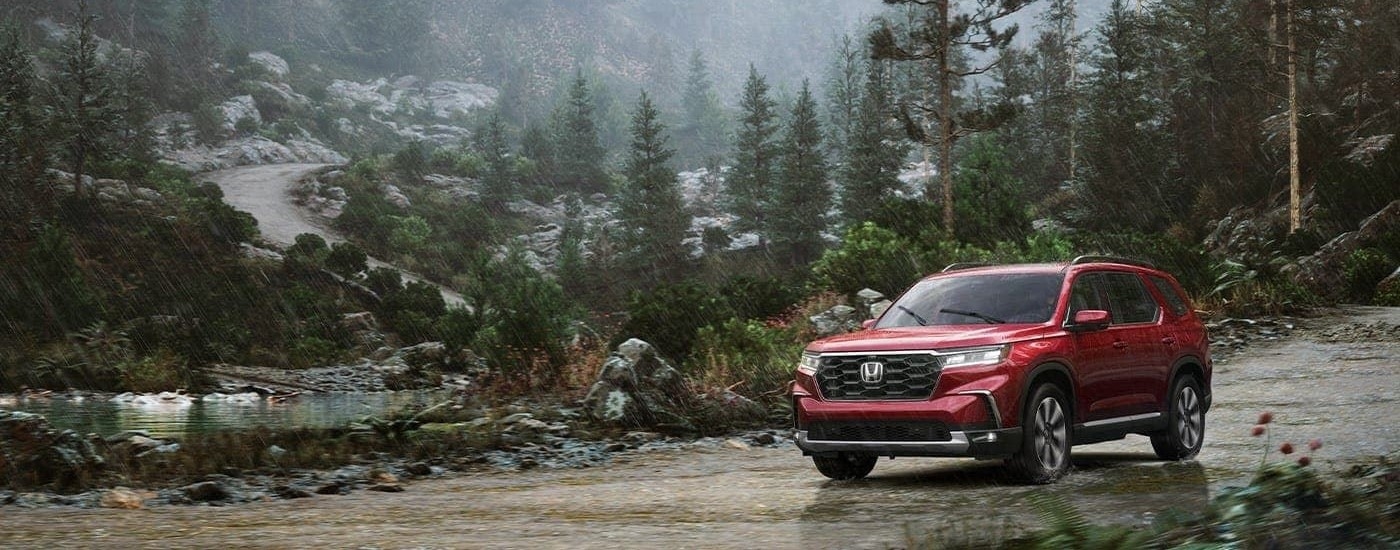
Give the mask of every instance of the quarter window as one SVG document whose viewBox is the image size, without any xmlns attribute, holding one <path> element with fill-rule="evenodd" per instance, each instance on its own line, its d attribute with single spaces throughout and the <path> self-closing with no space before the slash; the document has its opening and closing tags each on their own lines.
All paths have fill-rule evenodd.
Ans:
<svg viewBox="0 0 1400 550">
<path fill-rule="evenodd" d="M 1185 299 L 1169 281 L 1162 277 L 1153 275 L 1150 279 L 1159 292 L 1165 299 L 1169 307 L 1176 316 L 1181 316 L 1187 313 L 1189 309 Z"/>
</svg>

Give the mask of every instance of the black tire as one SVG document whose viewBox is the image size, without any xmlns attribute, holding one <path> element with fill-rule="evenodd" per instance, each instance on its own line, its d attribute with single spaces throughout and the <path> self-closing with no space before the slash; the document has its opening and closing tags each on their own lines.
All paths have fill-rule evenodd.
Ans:
<svg viewBox="0 0 1400 550">
<path fill-rule="evenodd" d="M 833 457 L 812 456 L 813 462 L 820 473 L 833 480 L 852 480 L 864 478 L 872 471 L 879 457 L 872 455 L 863 455 L 847 453 L 840 453 Z"/>
<path fill-rule="evenodd" d="M 1032 484 L 1046 484 L 1054 482 L 1067 473 L 1071 464 L 1070 458 L 1072 414 L 1066 397 L 1059 387 L 1053 384 L 1041 384 L 1034 389 L 1024 408 L 1022 422 L 1023 432 L 1020 450 L 1007 461 L 1007 466 L 1018 479 Z"/>
<path fill-rule="evenodd" d="M 1176 378 L 1168 395 L 1167 426 L 1165 430 L 1151 435 L 1151 443 L 1156 454 L 1160 459 L 1176 461 L 1189 459 L 1195 456 L 1202 447 L 1205 431 L 1205 412 L 1199 383 L 1193 375 L 1185 374 Z"/>
</svg>

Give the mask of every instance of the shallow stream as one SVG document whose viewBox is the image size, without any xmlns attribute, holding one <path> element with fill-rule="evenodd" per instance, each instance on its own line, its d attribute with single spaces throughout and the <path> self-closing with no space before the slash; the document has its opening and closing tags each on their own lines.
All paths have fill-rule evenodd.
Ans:
<svg viewBox="0 0 1400 550">
<path fill-rule="evenodd" d="M 43 415 L 58 429 L 72 429 L 80 433 L 95 433 L 106 436 L 129 430 L 144 430 L 157 437 L 266 426 L 272 428 L 322 428 L 342 426 L 370 415 L 382 416 L 386 412 L 416 405 L 431 404 L 441 401 L 445 394 L 439 391 L 423 392 L 402 391 L 370 393 L 306 393 L 279 401 L 250 394 L 199 396 L 122 396 L 101 395 L 95 396 L 56 395 L 46 397 L 0 396 L 0 410 L 17 410 Z"/>
</svg>

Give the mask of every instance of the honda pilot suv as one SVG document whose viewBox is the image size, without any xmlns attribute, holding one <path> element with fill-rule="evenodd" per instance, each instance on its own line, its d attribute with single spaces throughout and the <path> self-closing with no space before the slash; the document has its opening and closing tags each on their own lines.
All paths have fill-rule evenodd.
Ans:
<svg viewBox="0 0 1400 550">
<path fill-rule="evenodd" d="M 1147 435 L 1157 456 L 1170 461 L 1191 458 L 1201 449 L 1211 396 L 1212 367 L 1206 331 L 1176 279 L 1148 263 L 1120 258 L 1083 256 L 1066 263 L 1009 265 L 955 264 L 916 283 L 860 331 L 815 341 L 803 353 L 792 390 L 797 445 L 823 475 L 835 479 L 858 479 L 870 473 L 880 456 L 1001 458 L 1018 477 L 1032 483 L 1050 483 L 1069 471 L 1071 446 L 1120 439 L 1131 433 Z"/>
</svg>

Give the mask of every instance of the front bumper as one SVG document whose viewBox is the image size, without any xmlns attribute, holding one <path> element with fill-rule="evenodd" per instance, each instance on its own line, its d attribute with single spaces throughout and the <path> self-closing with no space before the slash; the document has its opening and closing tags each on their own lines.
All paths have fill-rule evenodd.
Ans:
<svg viewBox="0 0 1400 550">
<path fill-rule="evenodd" d="M 807 430 L 796 430 L 795 442 L 805 455 L 827 455 L 839 453 L 852 453 L 896 457 L 900 456 L 923 457 L 968 457 L 992 459 L 1009 457 L 1020 449 L 1022 431 L 1019 427 L 995 430 L 952 431 L 948 440 L 942 441 L 842 441 L 809 439 Z"/>
</svg>

